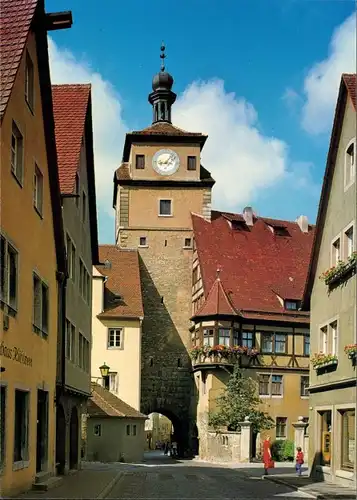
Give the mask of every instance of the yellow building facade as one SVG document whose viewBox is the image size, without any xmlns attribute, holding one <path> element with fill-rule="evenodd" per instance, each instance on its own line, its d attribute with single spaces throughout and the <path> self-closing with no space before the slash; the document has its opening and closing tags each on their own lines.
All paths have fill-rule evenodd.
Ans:
<svg viewBox="0 0 357 500">
<path fill-rule="evenodd" d="M 51 97 L 46 36 L 45 28 L 39 24 L 36 33 L 30 30 L 30 22 L 42 13 L 40 7 L 24 5 L 16 6 L 14 1 L 10 9 L 8 5 L 4 11 L 8 16 L 22 8 L 28 19 L 28 35 L 21 54 L 21 58 L 16 59 L 17 54 L 8 53 L 2 54 L 3 63 L 10 60 L 17 66 L 14 78 L 7 74 L 7 92 L 1 93 L 1 197 L 0 201 L 1 265 L 1 309 L 0 318 L 1 330 L 0 351 L 1 373 L 1 491 L 3 496 L 12 495 L 29 488 L 39 473 L 53 474 L 55 467 L 55 404 L 57 340 L 58 336 L 58 282 L 65 273 L 65 258 L 55 149 L 51 149 L 54 131 L 50 120 L 52 112 L 51 106 L 43 107 L 44 99 L 51 105 Z M 25 28 L 17 25 L 15 17 L 13 33 L 20 37 L 18 31 Z"/>
</svg>

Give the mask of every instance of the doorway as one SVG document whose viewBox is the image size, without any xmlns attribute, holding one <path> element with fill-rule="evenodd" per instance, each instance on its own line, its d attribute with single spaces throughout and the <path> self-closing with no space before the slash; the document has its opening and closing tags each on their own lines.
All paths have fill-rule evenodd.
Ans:
<svg viewBox="0 0 357 500">
<path fill-rule="evenodd" d="M 59 404 L 57 408 L 56 417 L 56 466 L 58 474 L 64 474 L 65 468 L 65 460 L 66 438 L 66 423 L 64 410 L 62 404 Z"/>
<path fill-rule="evenodd" d="M 48 435 L 48 391 L 38 390 L 37 393 L 37 432 L 36 465 L 36 472 L 40 472 L 46 470 L 47 466 Z"/>
<path fill-rule="evenodd" d="M 79 427 L 77 409 L 75 406 L 72 409 L 70 423 L 70 469 L 75 469 L 78 465 L 78 458 L 79 436 Z"/>
</svg>

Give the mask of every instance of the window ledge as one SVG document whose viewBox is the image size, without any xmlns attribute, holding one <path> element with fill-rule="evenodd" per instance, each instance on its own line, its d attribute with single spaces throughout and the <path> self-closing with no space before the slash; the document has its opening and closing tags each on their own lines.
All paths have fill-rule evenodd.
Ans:
<svg viewBox="0 0 357 500">
<path fill-rule="evenodd" d="M 173 214 L 158 214 L 159 217 L 173 217 Z"/>
<path fill-rule="evenodd" d="M 149 245 L 138 245 L 138 248 L 149 248 Z"/>
<path fill-rule="evenodd" d="M 16 309 L 7 303 L 2 299 L 0 299 L 0 308 L 3 310 L 7 309 L 7 311 L 3 313 L 7 315 L 12 317 L 16 317 L 17 313 L 17 309 Z"/>
<path fill-rule="evenodd" d="M 183 249 L 188 250 L 192 250 L 192 246 L 184 246 Z"/>
<path fill-rule="evenodd" d="M 272 395 L 271 397 L 274 399 L 281 399 L 285 396 L 281 395 Z"/>
<path fill-rule="evenodd" d="M 309 398 L 309 396 L 301 396 L 299 397 L 303 400 L 308 400 Z"/>
<path fill-rule="evenodd" d="M 107 346 L 107 350 L 123 350 L 123 348 L 121 347 L 113 347 Z"/>
<path fill-rule="evenodd" d="M 29 462 L 28 460 L 26 461 L 18 461 L 13 463 L 13 471 L 16 471 L 24 469 L 29 467 Z"/>
</svg>

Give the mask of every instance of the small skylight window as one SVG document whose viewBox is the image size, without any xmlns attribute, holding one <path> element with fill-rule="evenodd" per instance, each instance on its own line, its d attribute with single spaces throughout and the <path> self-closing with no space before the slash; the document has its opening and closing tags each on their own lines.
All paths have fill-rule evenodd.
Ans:
<svg viewBox="0 0 357 500">
<path fill-rule="evenodd" d="M 111 269 L 111 263 L 107 258 L 104 262 L 104 268 L 107 269 Z"/>
</svg>

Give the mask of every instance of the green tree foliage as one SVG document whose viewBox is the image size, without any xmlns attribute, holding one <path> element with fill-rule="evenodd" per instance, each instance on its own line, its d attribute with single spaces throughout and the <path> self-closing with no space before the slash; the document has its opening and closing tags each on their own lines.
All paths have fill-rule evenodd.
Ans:
<svg viewBox="0 0 357 500">
<path fill-rule="evenodd" d="M 249 417 L 250 422 L 252 422 L 252 430 L 256 433 L 263 429 L 269 429 L 275 426 L 271 417 L 267 413 L 260 411 L 259 406 L 261 401 L 257 393 L 257 388 L 255 382 L 249 377 L 244 376 L 244 372 L 236 364 L 234 370 L 229 380 L 223 394 L 217 398 L 217 412 L 212 412 L 209 416 L 209 423 L 215 428 L 222 426 L 227 426 L 228 430 L 236 431 L 240 429 L 239 423 L 244 421 L 245 417 Z"/>
</svg>

